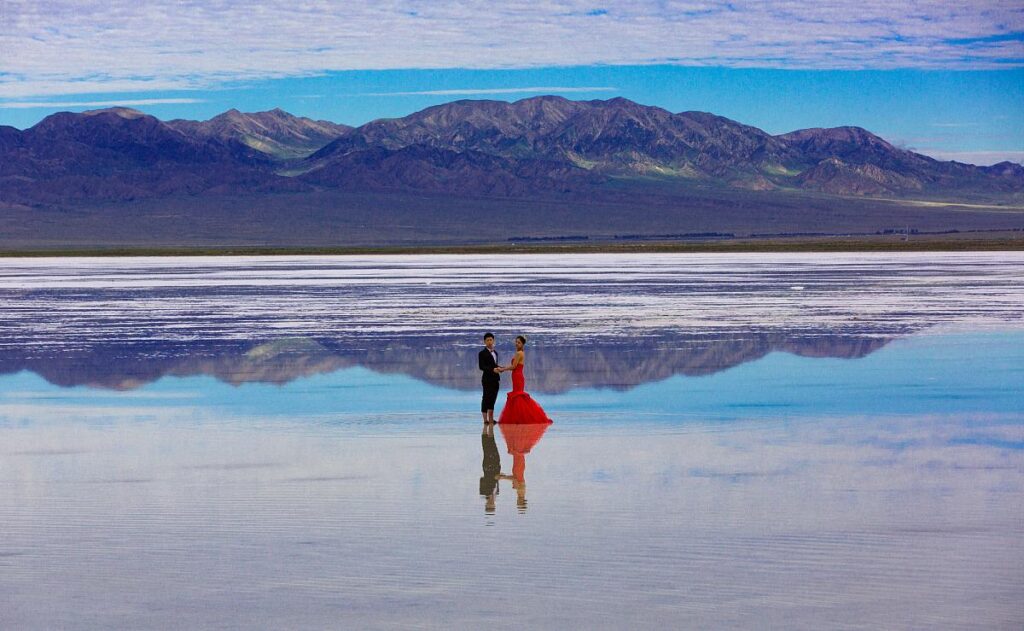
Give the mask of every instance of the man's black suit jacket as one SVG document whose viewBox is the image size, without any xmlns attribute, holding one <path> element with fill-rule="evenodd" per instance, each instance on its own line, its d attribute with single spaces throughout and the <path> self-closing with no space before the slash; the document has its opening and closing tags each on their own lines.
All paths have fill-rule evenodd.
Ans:
<svg viewBox="0 0 1024 631">
<path fill-rule="evenodd" d="M 492 385 L 497 386 L 500 382 L 500 374 L 493 371 L 497 365 L 495 357 L 485 348 L 480 351 L 478 358 L 479 364 L 479 368 L 482 372 L 482 384 L 487 385 Z M 495 356 L 497 355 L 497 351 L 495 351 Z"/>
</svg>

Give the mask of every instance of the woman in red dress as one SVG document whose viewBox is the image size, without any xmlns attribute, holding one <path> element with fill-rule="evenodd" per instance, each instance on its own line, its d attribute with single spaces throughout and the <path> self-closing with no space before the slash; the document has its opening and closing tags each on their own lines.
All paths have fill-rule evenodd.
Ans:
<svg viewBox="0 0 1024 631">
<path fill-rule="evenodd" d="M 516 351 L 509 365 L 500 370 L 505 371 L 511 371 L 513 388 L 507 395 L 506 403 L 499 418 L 499 423 L 512 424 L 552 423 L 544 411 L 530 396 L 525 390 L 525 380 L 523 372 L 525 357 L 524 349 L 526 342 L 525 336 L 520 335 L 515 338 Z"/>
</svg>

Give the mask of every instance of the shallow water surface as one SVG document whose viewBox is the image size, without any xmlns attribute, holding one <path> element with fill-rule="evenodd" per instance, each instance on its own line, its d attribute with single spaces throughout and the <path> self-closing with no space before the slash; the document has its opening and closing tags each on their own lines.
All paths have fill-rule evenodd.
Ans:
<svg viewBox="0 0 1024 631">
<path fill-rule="evenodd" d="M 325 257 L 217 259 L 14 259 L 0 266 L 0 627 L 5 628 L 905 628 L 1021 628 L 1024 578 L 1024 256 L 995 254 L 432 257 Z M 523 436 L 480 426 L 476 337 L 494 329 L 505 358 L 515 333 L 529 333 L 527 386 L 556 422 L 541 434 Z M 511 452 L 527 450 L 515 480 Z"/>
</svg>

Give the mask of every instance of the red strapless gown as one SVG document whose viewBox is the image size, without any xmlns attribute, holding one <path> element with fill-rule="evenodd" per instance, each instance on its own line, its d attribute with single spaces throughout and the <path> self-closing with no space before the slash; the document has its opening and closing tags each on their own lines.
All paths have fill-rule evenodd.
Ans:
<svg viewBox="0 0 1024 631">
<path fill-rule="evenodd" d="M 535 402 L 525 390 L 525 379 L 523 373 L 523 365 L 519 364 L 512 372 L 512 389 L 507 395 L 506 403 L 499 417 L 499 423 L 518 424 L 552 423 L 540 405 Z"/>
</svg>

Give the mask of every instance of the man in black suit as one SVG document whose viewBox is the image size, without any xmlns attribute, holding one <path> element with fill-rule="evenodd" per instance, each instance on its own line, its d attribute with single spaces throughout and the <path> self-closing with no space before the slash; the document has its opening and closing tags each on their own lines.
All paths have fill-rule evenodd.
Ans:
<svg viewBox="0 0 1024 631">
<path fill-rule="evenodd" d="M 494 335 L 489 332 L 484 335 L 484 342 L 485 348 L 480 351 L 478 359 L 479 368 L 482 372 L 482 386 L 483 392 L 481 408 L 484 423 L 494 423 L 494 407 L 500 385 L 500 370 L 498 366 L 497 352 L 494 348 Z"/>
</svg>

